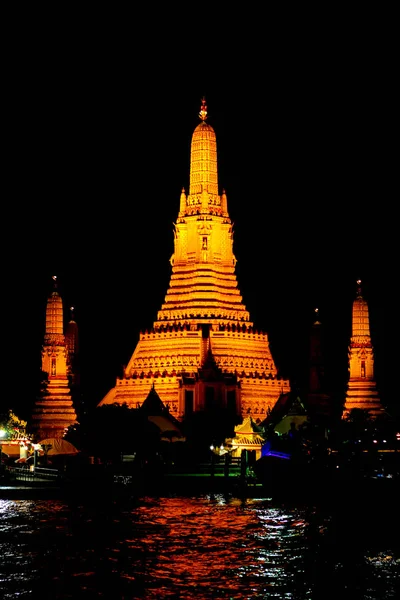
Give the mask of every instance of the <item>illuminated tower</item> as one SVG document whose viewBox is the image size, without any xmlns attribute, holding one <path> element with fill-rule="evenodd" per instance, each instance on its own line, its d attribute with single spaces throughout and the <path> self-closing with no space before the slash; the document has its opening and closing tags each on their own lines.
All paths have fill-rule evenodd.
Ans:
<svg viewBox="0 0 400 600">
<path fill-rule="evenodd" d="M 57 290 L 56 277 L 53 277 L 54 283 L 54 288 L 47 302 L 44 342 L 42 348 L 42 371 L 46 376 L 41 393 L 34 406 L 32 417 L 32 429 L 38 441 L 47 438 L 63 438 L 66 428 L 73 424 L 77 423 L 76 414 L 73 404 L 69 386 L 69 362 L 68 349 L 63 330 L 63 307 L 62 300 Z"/>
<path fill-rule="evenodd" d="M 374 353 L 370 333 L 369 314 L 368 305 L 362 295 L 361 286 L 361 281 L 357 280 L 358 289 L 356 298 L 353 303 L 352 314 L 352 334 L 349 347 L 349 377 L 344 408 L 343 417 L 346 417 L 353 408 L 368 410 L 371 417 L 375 417 L 384 412 L 378 393 L 374 376 Z"/>
<path fill-rule="evenodd" d="M 239 416 L 251 415 L 254 420 L 262 421 L 281 393 L 290 391 L 289 381 L 279 379 L 271 353 L 267 334 L 255 330 L 240 294 L 235 272 L 236 260 L 233 250 L 233 226 L 228 213 L 227 196 L 224 189 L 219 195 L 218 186 L 217 146 L 215 131 L 207 122 L 207 107 L 203 99 L 200 114 L 200 122 L 194 130 L 191 143 L 189 195 L 182 188 L 178 217 L 174 226 L 174 252 L 170 260 L 172 273 L 168 290 L 152 330 L 142 333 L 121 379 L 117 379 L 116 384 L 101 401 L 98 406 L 116 403 L 136 408 L 142 404 L 154 383 L 158 394 L 173 416 L 179 419 L 198 411 L 227 410 Z"/>
</svg>

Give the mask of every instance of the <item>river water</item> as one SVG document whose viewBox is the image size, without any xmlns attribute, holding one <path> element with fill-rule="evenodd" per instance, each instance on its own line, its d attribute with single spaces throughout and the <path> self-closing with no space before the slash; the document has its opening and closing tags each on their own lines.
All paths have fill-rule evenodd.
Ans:
<svg viewBox="0 0 400 600">
<path fill-rule="evenodd" d="M 400 597 L 400 546 L 397 527 L 398 514 L 379 523 L 377 515 L 355 509 L 336 513 L 330 509 L 290 505 L 267 498 L 243 499 L 216 494 L 193 496 L 148 497 L 120 502 L 45 500 L 0 500 L 0 595 L 2 599 L 89 599 L 99 598 L 116 600 L 153 599 L 209 600 L 286 599 L 301 600 L 352 599 L 379 600 Z"/>
</svg>

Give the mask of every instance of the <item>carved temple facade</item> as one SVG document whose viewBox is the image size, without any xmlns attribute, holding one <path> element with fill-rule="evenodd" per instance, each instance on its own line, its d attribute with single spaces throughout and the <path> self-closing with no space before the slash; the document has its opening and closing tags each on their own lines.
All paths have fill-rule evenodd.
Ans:
<svg viewBox="0 0 400 600">
<path fill-rule="evenodd" d="M 256 422 L 262 421 L 275 404 L 279 396 L 290 391 L 289 380 L 279 378 L 269 345 L 268 335 L 255 329 L 241 297 L 235 272 L 236 260 L 233 249 L 233 227 L 228 211 L 227 196 L 224 189 L 219 194 L 216 134 L 207 121 L 207 107 L 203 99 L 200 114 L 200 122 L 195 129 L 191 141 L 189 193 L 182 189 L 178 216 L 174 225 L 174 251 L 170 260 L 172 271 L 168 290 L 152 330 L 141 333 L 135 349 L 124 371 L 123 377 L 116 380 L 116 384 L 97 405 L 124 404 L 131 408 L 140 408 L 153 385 L 162 401 L 174 417 L 180 420 L 197 411 L 226 410 L 243 418 L 249 416 Z"/>
</svg>

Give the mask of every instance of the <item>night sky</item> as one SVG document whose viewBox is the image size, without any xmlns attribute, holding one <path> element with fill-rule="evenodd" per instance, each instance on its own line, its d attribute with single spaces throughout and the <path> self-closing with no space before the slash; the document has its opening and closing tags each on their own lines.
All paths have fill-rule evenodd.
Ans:
<svg viewBox="0 0 400 600">
<path fill-rule="evenodd" d="M 371 61 L 344 60 L 304 65 L 291 63 L 291 69 L 276 68 L 255 77 L 238 76 L 213 82 L 203 76 L 189 78 L 183 72 L 175 80 L 151 78 L 136 69 L 126 73 L 127 62 L 80 61 L 70 64 L 67 57 L 57 64 L 50 58 L 38 63 L 26 56 L 7 93 L 12 134 L 8 158 L 12 185 L 9 190 L 9 236 L 3 269 L 7 284 L 7 307 L 3 310 L 7 355 L 7 403 L 26 419 L 35 399 L 47 296 L 52 291 L 52 275 L 57 275 L 66 317 L 73 304 L 80 333 L 82 391 L 88 407 L 94 407 L 120 376 L 137 344 L 139 332 L 151 327 L 164 299 L 171 274 L 169 259 L 173 251 L 173 224 L 178 214 L 181 188 L 189 189 L 190 139 L 197 124 L 202 96 L 206 98 L 209 122 L 217 136 L 219 188 L 226 190 L 230 217 L 234 224 L 234 247 L 239 288 L 256 329 L 268 333 L 273 357 L 280 374 L 297 386 L 307 380 L 308 336 L 318 306 L 325 333 L 327 371 L 335 390 L 344 389 L 347 375 L 347 353 L 351 332 L 351 313 L 358 277 L 363 281 L 364 296 L 369 304 L 372 337 L 381 396 L 385 399 L 383 375 L 384 349 L 383 265 L 386 245 L 381 236 L 387 202 L 381 193 L 380 123 L 377 109 L 379 73 Z"/>
</svg>

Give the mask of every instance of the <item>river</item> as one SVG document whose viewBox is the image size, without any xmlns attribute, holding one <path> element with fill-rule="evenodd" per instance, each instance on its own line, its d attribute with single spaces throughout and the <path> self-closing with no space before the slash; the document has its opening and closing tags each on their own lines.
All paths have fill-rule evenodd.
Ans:
<svg viewBox="0 0 400 600">
<path fill-rule="evenodd" d="M 116 600 L 155 599 L 208 600 L 287 599 L 291 600 L 344 599 L 383 600 L 399 597 L 400 571 L 400 545 L 398 537 L 398 515 L 385 515 L 383 522 L 374 514 L 353 508 L 350 512 L 304 506 L 293 506 L 267 498 L 242 499 L 229 496 L 204 494 L 193 497 L 187 496 L 146 497 L 111 503 L 92 498 L 91 501 L 39 500 L 0 500 L 0 590 L 2 599 L 49 599 L 54 600 L 103 598 Z"/>
</svg>

